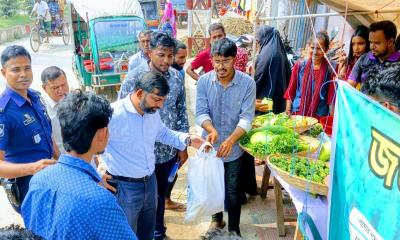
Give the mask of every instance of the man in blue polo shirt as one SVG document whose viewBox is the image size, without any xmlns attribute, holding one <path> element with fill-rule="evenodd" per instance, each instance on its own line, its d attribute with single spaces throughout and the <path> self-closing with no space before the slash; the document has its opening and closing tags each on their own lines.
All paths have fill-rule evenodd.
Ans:
<svg viewBox="0 0 400 240">
<path fill-rule="evenodd" d="M 28 190 L 30 180 L 32 175 L 49 165 L 54 164 L 56 160 L 50 160 L 53 156 L 57 159 L 53 146 L 51 124 L 45 108 L 41 101 L 39 92 L 29 89 L 32 82 L 33 76 L 31 66 L 31 57 L 27 50 L 21 46 L 14 45 L 6 48 L 1 55 L 1 61 L 2 67 L 1 72 L 7 83 L 6 90 L 0 95 L 0 177 L 9 178 L 2 182 L 10 202 L 15 210 L 20 213 L 20 206 Z"/>
<path fill-rule="evenodd" d="M 77 91 L 71 93 L 60 102 L 58 113 L 66 154 L 62 154 L 57 164 L 47 168 L 32 177 L 30 187 L 22 206 L 22 210 L 25 226 L 36 234 L 46 239 L 122 239 L 137 239 L 128 223 L 127 219 L 122 210 L 118 205 L 117 200 L 110 192 L 98 184 L 102 180 L 91 164 L 93 156 L 103 152 L 108 142 L 109 135 L 108 126 L 113 111 L 108 101 L 104 98 L 91 93 L 84 93 Z"/>
<path fill-rule="evenodd" d="M 374 85 L 377 80 L 379 82 L 378 73 L 389 68 L 396 70 L 398 67 L 400 60 L 400 52 L 395 50 L 395 41 L 397 33 L 396 25 L 390 21 L 379 21 L 371 24 L 369 38 L 371 51 L 362 55 L 353 68 L 348 80 L 349 84 L 355 87 L 358 83 L 362 83 L 362 91 L 363 89 L 363 85 Z"/>
</svg>

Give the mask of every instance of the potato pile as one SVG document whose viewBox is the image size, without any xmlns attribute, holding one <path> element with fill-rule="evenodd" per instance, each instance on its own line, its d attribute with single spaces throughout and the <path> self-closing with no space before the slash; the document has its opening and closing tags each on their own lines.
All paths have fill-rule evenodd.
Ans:
<svg viewBox="0 0 400 240">
<path fill-rule="evenodd" d="M 205 42 L 201 40 L 196 40 L 196 43 L 193 43 L 192 48 L 192 56 L 196 56 L 198 52 L 205 49 Z M 181 41 L 186 45 L 188 45 L 188 36 L 186 35 L 178 39 Z M 199 34 L 198 34 L 194 37 L 204 37 Z"/>
<path fill-rule="evenodd" d="M 225 28 L 226 33 L 238 36 L 246 34 L 252 34 L 253 32 L 253 24 L 249 21 L 243 17 L 235 13 L 229 12 L 223 16 L 220 21 L 223 25 Z"/>
</svg>

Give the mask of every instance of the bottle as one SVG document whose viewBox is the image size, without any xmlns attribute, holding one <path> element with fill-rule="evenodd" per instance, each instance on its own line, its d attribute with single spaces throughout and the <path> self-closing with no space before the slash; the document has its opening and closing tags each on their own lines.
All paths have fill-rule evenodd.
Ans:
<svg viewBox="0 0 400 240">
<path fill-rule="evenodd" d="M 168 180 L 169 183 L 172 183 L 174 180 L 180 165 L 180 161 L 178 160 L 174 165 L 169 175 Z"/>
</svg>

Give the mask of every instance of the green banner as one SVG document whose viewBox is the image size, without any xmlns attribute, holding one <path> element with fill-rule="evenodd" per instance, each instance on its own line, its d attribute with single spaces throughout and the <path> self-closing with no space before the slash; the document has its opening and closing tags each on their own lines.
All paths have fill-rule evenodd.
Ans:
<svg viewBox="0 0 400 240">
<path fill-rule="evenodd" d="M 346 82 L 342 82 L 338 84 L 337 98 L 335 108 L 335 113 L 333 141 L 333 149 L 331 165 L 331 180 L 329 226 L 329 240 L 364 239 L 377 239 L 396 240 L 400 239 L 400 120 L 399 116 L 391 112 L 376 102 L 351 87 Z"/>
</svg>

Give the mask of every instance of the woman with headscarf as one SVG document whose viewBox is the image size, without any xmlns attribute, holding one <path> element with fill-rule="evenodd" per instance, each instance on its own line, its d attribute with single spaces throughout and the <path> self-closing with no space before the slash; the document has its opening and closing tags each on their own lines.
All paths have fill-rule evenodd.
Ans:
<svg viewBox="0 0 400 240">
<path fill-rule="evenodd" d="M 268 26 L 262 26 L 259 30 L 257 36 L 257 40 L 260 46 L 260 50 L 256 60 L 255 67 L 256 97 L 257 95 L 256 106 L 256 113 L 259 114 L 266 111 L 265 105 L 260 102 L 264 98 L 272 98 L 273 102 L 273 109 L 274 113 L 279 113 L 285 111 L 285 100 L 283 97 L 285 91 L 290 77 L 290 66 L 279 32 L 272 27 Z M 257 194 L 257 188 L 254 165 L 255 161 L 254 157 L 247 153 L 242 156 L 241 180 L 243 200 L 245 200 L 245 193 L 252 195 Z"/>
<path fill-rule="evenodd" d="M 161 30 L 168 32 L 171 30 L 172 31 L 171 33 L 174 38 L 176 38 L 177 30 L 176 21 L 173 6 L 171 1 L 169 0 L 168 0 L 165 5 L 165 9 L 161 20 L 160 29 Z"/>
<path fill-rule="evenodd" d="M 256 37 L 260 48 L 255 64 L 256 97 L 257 97 L 256 106 L 256 110 L 260 112 L 266 111 L 260 101 L 264 98 L 271 98 L 273 101 L 273 113 L 280 113 L 285 111 L 285 100 L 283 96 L 287 87 L 291 74 L 289 62 L 287 58 L 285 49 L 278 30 L 269 26 L 262 26 L 259 30 Z"/>
</svg>

